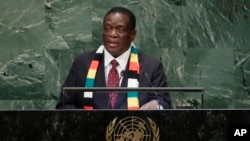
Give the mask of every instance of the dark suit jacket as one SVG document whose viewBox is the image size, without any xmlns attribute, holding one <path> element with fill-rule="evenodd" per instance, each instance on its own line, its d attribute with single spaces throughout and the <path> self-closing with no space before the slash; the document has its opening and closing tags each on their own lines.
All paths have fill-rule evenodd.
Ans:
<svg viewBox="0 0 250 141">
<path fill-rule="evenodd" d="M 141 52 L 138 52 L 140 67 L 139 83 L 139 87 L 152 87 L 151 84 L 154 87 L 167 87 L 166 77 L 164 73 L 164 69 L 161 62 L 151 57 L 146 55 Z M 74 62 L 71 68 L 67 78 L 62 87 L 85 87 L 85 81 L 89 68 L 91 62 L 96 50 L 84 53 L 75 58 Z M 83 93 L 71 93 L 61 94 L 60 100 L 56 106 L 57 109 L 76 109 L 83 108 Z M 140 107 L 151 100 L 159 100 L 160 104 L 165 108 L 170 108 L 170 97 L 168 93 L 161 93 L 143 92 L 139 92 L 139 103 Z M 94 92 L 93 97 L 94 109 L 110 109 L 110 102 L 109 97 L 107 93 L 102 93 Z M 95 87 L 106 87 L 105 79 L 104 64 L 104 59 L 103 55 L 98 68 L 96 76 Z M 117 103 L 116 101 L 115 109 L 127 109 L 127 96 L 125 92 L 118 93 Z M 121 87 L 127 87 L 127 74 L 125 69 L 122 81 Z M 149 78 L 146 78 L 145 73 L 147 73 Z"/>
</svg>

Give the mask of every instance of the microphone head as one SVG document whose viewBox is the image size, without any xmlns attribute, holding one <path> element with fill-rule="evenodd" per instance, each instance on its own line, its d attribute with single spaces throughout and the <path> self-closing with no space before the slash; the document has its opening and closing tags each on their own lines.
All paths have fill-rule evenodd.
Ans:
<svg viewBox="0 0 250 141">
<path fill-rule="evenodd" d="M 144 76 L 148 78 L 149 77 L 147 72 L 144 72 Z"/>
<path fill-rule="evenodd" d="M 123 69 L 120 73 L 121 78 L 123 76 L 124 76 L 125 71 Z"/>
</svg>

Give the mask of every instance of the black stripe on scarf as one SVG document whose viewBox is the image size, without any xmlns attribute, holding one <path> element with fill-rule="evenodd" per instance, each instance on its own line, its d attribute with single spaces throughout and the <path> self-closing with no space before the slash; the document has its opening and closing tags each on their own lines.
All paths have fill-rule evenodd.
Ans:
<svg viewBox="0 0 250 141">
<path fill-rule="evenodd" d="M 96 55 L 95 53 L 93 60 L 100 61 L 102 56 L 102 54 L 97 53 Z"/>
<path fill-rule="evenodd" d="M 132 78 L 137 79 L 139 78 L 139 74 L 138 76 L 137 71 L 129 70 L 128 73 L 128 78 Z"/>
</svg>

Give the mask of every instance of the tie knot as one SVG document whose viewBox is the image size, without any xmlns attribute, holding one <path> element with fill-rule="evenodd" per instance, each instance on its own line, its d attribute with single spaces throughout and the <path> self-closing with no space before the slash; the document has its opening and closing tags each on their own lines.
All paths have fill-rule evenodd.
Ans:
<svg viewBox="0 0 250 141">
<path fill-rule="evenodd" d="M 118 64 L 118 62 L 114 59 L 111 61 L 112 67 L 116 67 Z"/>
</svg>

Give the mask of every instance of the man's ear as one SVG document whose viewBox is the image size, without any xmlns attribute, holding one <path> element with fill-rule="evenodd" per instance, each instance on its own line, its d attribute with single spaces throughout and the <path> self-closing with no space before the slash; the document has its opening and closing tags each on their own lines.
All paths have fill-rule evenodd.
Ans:
<svg viewBox="0 0 250 141">
<path fill-rule="evenodd" d="M 134 29 L 131 33 L 131 42 L 134 41 L 135 37 L 136 37 L 137 31 L 135 30 Z"/>
</svg>

